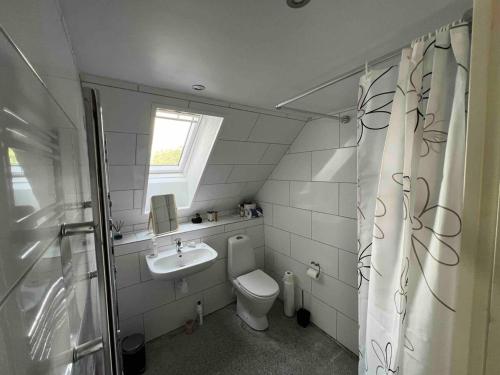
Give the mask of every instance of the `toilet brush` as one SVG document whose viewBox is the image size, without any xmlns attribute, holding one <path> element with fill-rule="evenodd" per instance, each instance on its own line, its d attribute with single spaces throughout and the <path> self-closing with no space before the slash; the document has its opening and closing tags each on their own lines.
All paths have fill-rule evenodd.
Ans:
<svg viewBox="0 0 500 375">
<path fill-rule="evenodd" d="M 301 307 L 297 312 L 297 323 L 304 328 L 308 326 L 310 322 L 310 312 L 304 308 L 304 292 L 302 289 L 301 294 L 302 299 L 301 303 Z"/>
</svg>

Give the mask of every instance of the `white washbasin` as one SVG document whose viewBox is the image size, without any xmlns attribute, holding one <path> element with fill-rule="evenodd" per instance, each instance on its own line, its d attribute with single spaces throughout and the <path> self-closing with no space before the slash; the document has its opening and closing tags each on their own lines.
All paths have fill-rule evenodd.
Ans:
<svg viewBox="0 0 500 375">
<path fill-rule="evenodd" d="M 170 280 L 183 278 L 187 276 L 201 271 L 207 268 L 214 263 L 218 255 L 214 249 L 205 243 L 197 243 L 193 245 L 184 246 L 181 251 L 181 256 L 178 254 L 174 245 L 172 250 L 161 251 L 157 256 L 147 255 L 146 259 L 149 270 L 154 279 Z"/>
</svg>

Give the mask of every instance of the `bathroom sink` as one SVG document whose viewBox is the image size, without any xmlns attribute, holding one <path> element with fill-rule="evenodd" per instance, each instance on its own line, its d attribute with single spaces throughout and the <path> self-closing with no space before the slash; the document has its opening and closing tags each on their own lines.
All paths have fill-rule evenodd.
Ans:
<svg viewBox="0 0 500 375">
<path fill-rule="evenodd" d="M 207 268 L 214 263 L 218 255 L 214 249 L 205 243 L 198 243 L 191 245 L 187 245 L 182 248 L 181 256 L 180 257 L 175 248 L 160 252 L 157 256 L 147 254 L 146 259 L 149 271 L 154 279 L 170 280 L 175 279 L 180 279 L 201 271 Z"/>
</svg>

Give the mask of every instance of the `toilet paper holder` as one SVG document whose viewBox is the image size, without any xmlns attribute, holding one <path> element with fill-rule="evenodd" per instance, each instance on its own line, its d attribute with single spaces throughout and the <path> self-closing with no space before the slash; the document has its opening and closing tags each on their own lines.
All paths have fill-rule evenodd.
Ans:
<svg viewBox="0 0 500 375">
<path fill-rule="evenodd" d="M 320 276 L 321 272 L 321 268 L 319 263 L 317 262 L 311 261 L 310 264 L 318 268 L 318 277 Z"/>
</svg>

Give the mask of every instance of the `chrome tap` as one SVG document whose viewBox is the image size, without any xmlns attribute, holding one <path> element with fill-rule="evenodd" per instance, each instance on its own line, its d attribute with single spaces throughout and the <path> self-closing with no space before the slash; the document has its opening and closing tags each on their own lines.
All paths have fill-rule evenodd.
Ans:
<svg viewBox="0 0 500 375">
<path fill-rule="evenodd" d="M 176 247 L 177 253 L 179 256 L 183 256 L 182 255 L 181 249 L 183 248 L 181 240 L 181 238 L 178 238 L 174 239 L 174 240 L 176 244 Z"/>
</svg>

